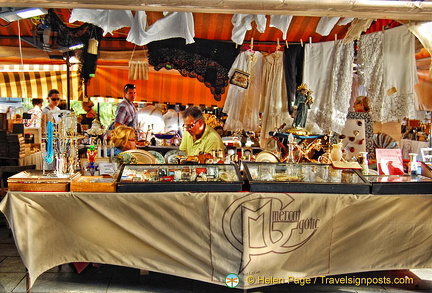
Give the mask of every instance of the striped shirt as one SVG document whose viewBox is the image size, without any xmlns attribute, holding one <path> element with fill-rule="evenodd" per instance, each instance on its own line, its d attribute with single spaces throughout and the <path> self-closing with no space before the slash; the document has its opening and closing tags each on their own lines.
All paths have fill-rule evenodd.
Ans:
<svg viewBox="0 0 432 293">
<path fill-rule="evenodd" d="M 133 128 L 136 129 L 137 123 L 137 110 L 132 102 L 125 98 L 124 97 L 122 101 L 118 106 L 116 112 L 115 123 L 119 123 Z"/>
</svg>

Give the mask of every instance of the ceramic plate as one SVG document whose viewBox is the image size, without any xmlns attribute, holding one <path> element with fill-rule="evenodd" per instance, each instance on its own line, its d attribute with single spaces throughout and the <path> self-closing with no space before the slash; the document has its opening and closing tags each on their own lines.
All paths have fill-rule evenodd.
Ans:
<svg viewBox="0 0 432 293">
<path fill-rule="evenodd" d="M 270 162 L 275 163 L 279 162 L 279 161 L 278 157 L 274 154 L 270 152 L 266 151 L 261 151 L 261 152 L 257 154 L 255 162 Z"/>
<path fill-rule="evenodd" d="M 153 164 L 157 162 L 157 160 L 154 155 L 147 151 L 143 150 L 135 149 L 137 150 L 132 150 L 124 151 L 127 153 L 131 153 L 136 157 L 138 161 L 137 163 L 140 164 Z"/>
<path fill-rule="evenodd" d="M 177 156 L 182 156 L 186 157 L 186 153 L 184 151 L 178 150 L 169 150 L 165 155 L 164 157 L 167 164 L 178 164 Z"/>
<path fill-rule="evenodd" d="M 163 156 L 158 152 L 153 150 L 149 150 L 149 151 L 156 159 L 156 164 L 165 164 L 165 160 Z"/>
</svg>

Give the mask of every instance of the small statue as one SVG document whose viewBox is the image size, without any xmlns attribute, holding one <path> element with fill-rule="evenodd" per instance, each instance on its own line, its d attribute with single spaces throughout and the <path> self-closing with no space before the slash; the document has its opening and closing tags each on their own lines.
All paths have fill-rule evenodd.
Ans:
<svg viewBox="0 0 432 293">
<path fill-rule="evenodd" d="M 98 168 L 97 163 L 96 165 L 97 150 L 96 150 L 94 145 L 90 145 L 88 149 L 87 150 L 87 169 L 91 175 L 93 177 Z"/>
<path fill-rule="evenodd" d="M 304 128 L 306 125 L 306 123 L 308 111 L 313 103 L 313 99 L 311 95 L 312 91 L 308 89 L 306 84 L 301 84 L 297 89 L 296 98 L 294 106 L 295 112 L 294 120 L 292 126 L 294 128 Z"/>
</svg>

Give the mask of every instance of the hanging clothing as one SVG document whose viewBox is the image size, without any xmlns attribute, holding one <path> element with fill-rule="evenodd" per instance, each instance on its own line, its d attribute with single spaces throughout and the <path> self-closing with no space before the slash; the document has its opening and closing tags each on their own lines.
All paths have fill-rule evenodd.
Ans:
<svg viewBox="0 0 432 293">
<path fill-rule="evenodd" d="M 262 93 L 260 103 L 260 111 L 262 114 L 261 122 L 260 147 L 264 148 L 270 138 L 269 132 L 275 130 L 275 128 L 280 127 L 283 123 L 290 124 L 292 123 L 292 119 L 289 115 L 288 110 L 288 104 L 285 81 L 283 70 L 283 52 L 277 51 L 264 57 L 264 60 L 262 74 Z"/>
<path fill-rule="evenodd" d="M 302 83 L 303 77 L 304 50 L 304 47 L 300 45 L 290 45 L 289 47 L 285 47 L 284 52 L 284 64 L 285 80 L 286 84 L 288 101 L 289 113 L 292 114 L 293 112 L 293 105 L 295 101 L 297 87 Z"/>
<path fill-rule="evenodd" d="M 157 21 L 146 30 L 141 27 L 146 19 L 141 13 L 135 16 L 134 24 L 131 29 L 126 40 L 139 45 L 145 45 L 151 42 L 173 38 L 184 38 L 187 44 L 195 43 L 194 38 L 195 35 L 193 13 L 189 12 L 172 12 Z"/>
<path fill-rule="evenodd" d="M 118 29 L 125 27 L 131 27 L 133 22 L 133 16 L 131 10 L 115 10 L 93 9 L 86 9 L 76 8 L 72 10 L 69 20 L 70 24 L 76 21 L 91 23 L 103 29 L 103 34 L 104 36 L 108 33 L 112 34 L 112 32 Z"/>
<path fill-rule="evenodd" d="M 233 64 L 228 74 L 231 80 L 223 110 L 228 116 L 223 129 L 234 131 L 242 129 L 257 131 L 259 127 L 259 110 L 257 106 L 259 103 L 261 91 L 261 76 L 263 60 L 263 56 L 261 52 L 248 50 L 239 54 Z M 247 83 L 236 83 L 236 76 L 239 75 L 243 82 L 245 78 Z"/>
<path fill-rule="evenodd" d="M 239 44 L 243 44 L 244 38 L 247 31 L 252 29 L 252 22 L 255 21 L 257 29 L 260 33 L 264 33 L 266 26 L 267 20 L 266 15 L 239 14 L 234 14 L 232 18 L 232 23 L 234 27 L 233 27 L 231 39 L 234 43 Z"/>
<path fill-rule="evenodd" d="M 383 48 L 384 98 L 381 110 L 381 122 L 397 121 L 407 117 L 416 117 L 415 111 L 414 86 L 418 81 L 415 54 L 415 36 L 410 32 L 406 26 L 400 26 L 395 28 L 389 29 L 384 31 Z"/>
<path fill-rule="evenodd" d="M 355 40 L 359 40 L 362 33 L 368 30 L 368 29 L 374 20 L 375 19 L 357 19 L 353 20 L 343 40 L 344 43 L 347 44 Z"/>
<path fill-rule="evenodd" d="M 321 35 L 324 36 L 328 36 L 337 23 L 339 21 L 340 17 L 321 17 L 316 29 L 316 32 Z"/>
<path fill-rule="evenodd" d="M 277 28 L 282 31 L 283 34 L 282 37 L 286 41 L 288 29 L 293 17 L 294 16 L 288 15 L 272 15 L 270 19 L 270 27 L 274 27 Z"/>
<path fill-rule="evenodd" d="M 380 121 L 380 111 L 382 104 L 384 94 L 383 85 L 383 61 L 382 63 L 383 55 L 383 31 L 363 35 L 358 43 L 359 47 L 358 52 L 358 57 L 357 61 L 359 64 L 363 64 L 362 69 L 364 73 L 359 83 L 364 85 L 367 90 L 367 95 L 370 103 L 371 113 L 371 117 L 373 121 Z"/>
<path fill-rule="evenodd" d="M 364 73 L 363 77 L 365 86 L 367 90 L 371 108 L 372 121 L 379 121 L 383 123 L 402 119 L 405 117 L 416 117 L 414 86 L 417 82 L 417 77 L 414 48 L 414 37 L 404 25 L 384 32 L 381 31 L 364 35 L 360 38 L 358 54 L 359 62 L 364 64 L 363 69 Z"/>
<path fill-rule="evenodd" d="M 145 11 L 136 11 L 131 28 L 126 39 L 127 41 L 135 44 L 139 46 L 141 46 L 145 44 L 146 34 L 147 24 L 148 26 L 147 19 L 147 15 Z"/>
<path fill-rule="evenodd" d="M 326 134 L 332 131 L 341 134 L 345 124 L 350 102 L 352 82 L 352 65 L 354 61 L 354 47 L 352 43 L 346 45 L 339 41 L 335 41 L 321 43 L 306 44 L 305 49 L 305 58 L 303 80 L 313 92 L 314 102 L 309 112 L 309 121 L 313 121 L 319 125 Z"/>
</svg>

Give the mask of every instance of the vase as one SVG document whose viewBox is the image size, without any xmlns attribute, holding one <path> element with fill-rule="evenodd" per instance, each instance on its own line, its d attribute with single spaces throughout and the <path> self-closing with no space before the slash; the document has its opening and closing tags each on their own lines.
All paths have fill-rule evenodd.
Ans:
<svg viewBox="0 0 432 293">
<path fill-rule="evenodd" d="M 342 144 L 338 143 L 332 145 L 332 149 L 330 153 L 330 157 L 332 161 L 340 161 L 342 158 Z"/>
</svg>

